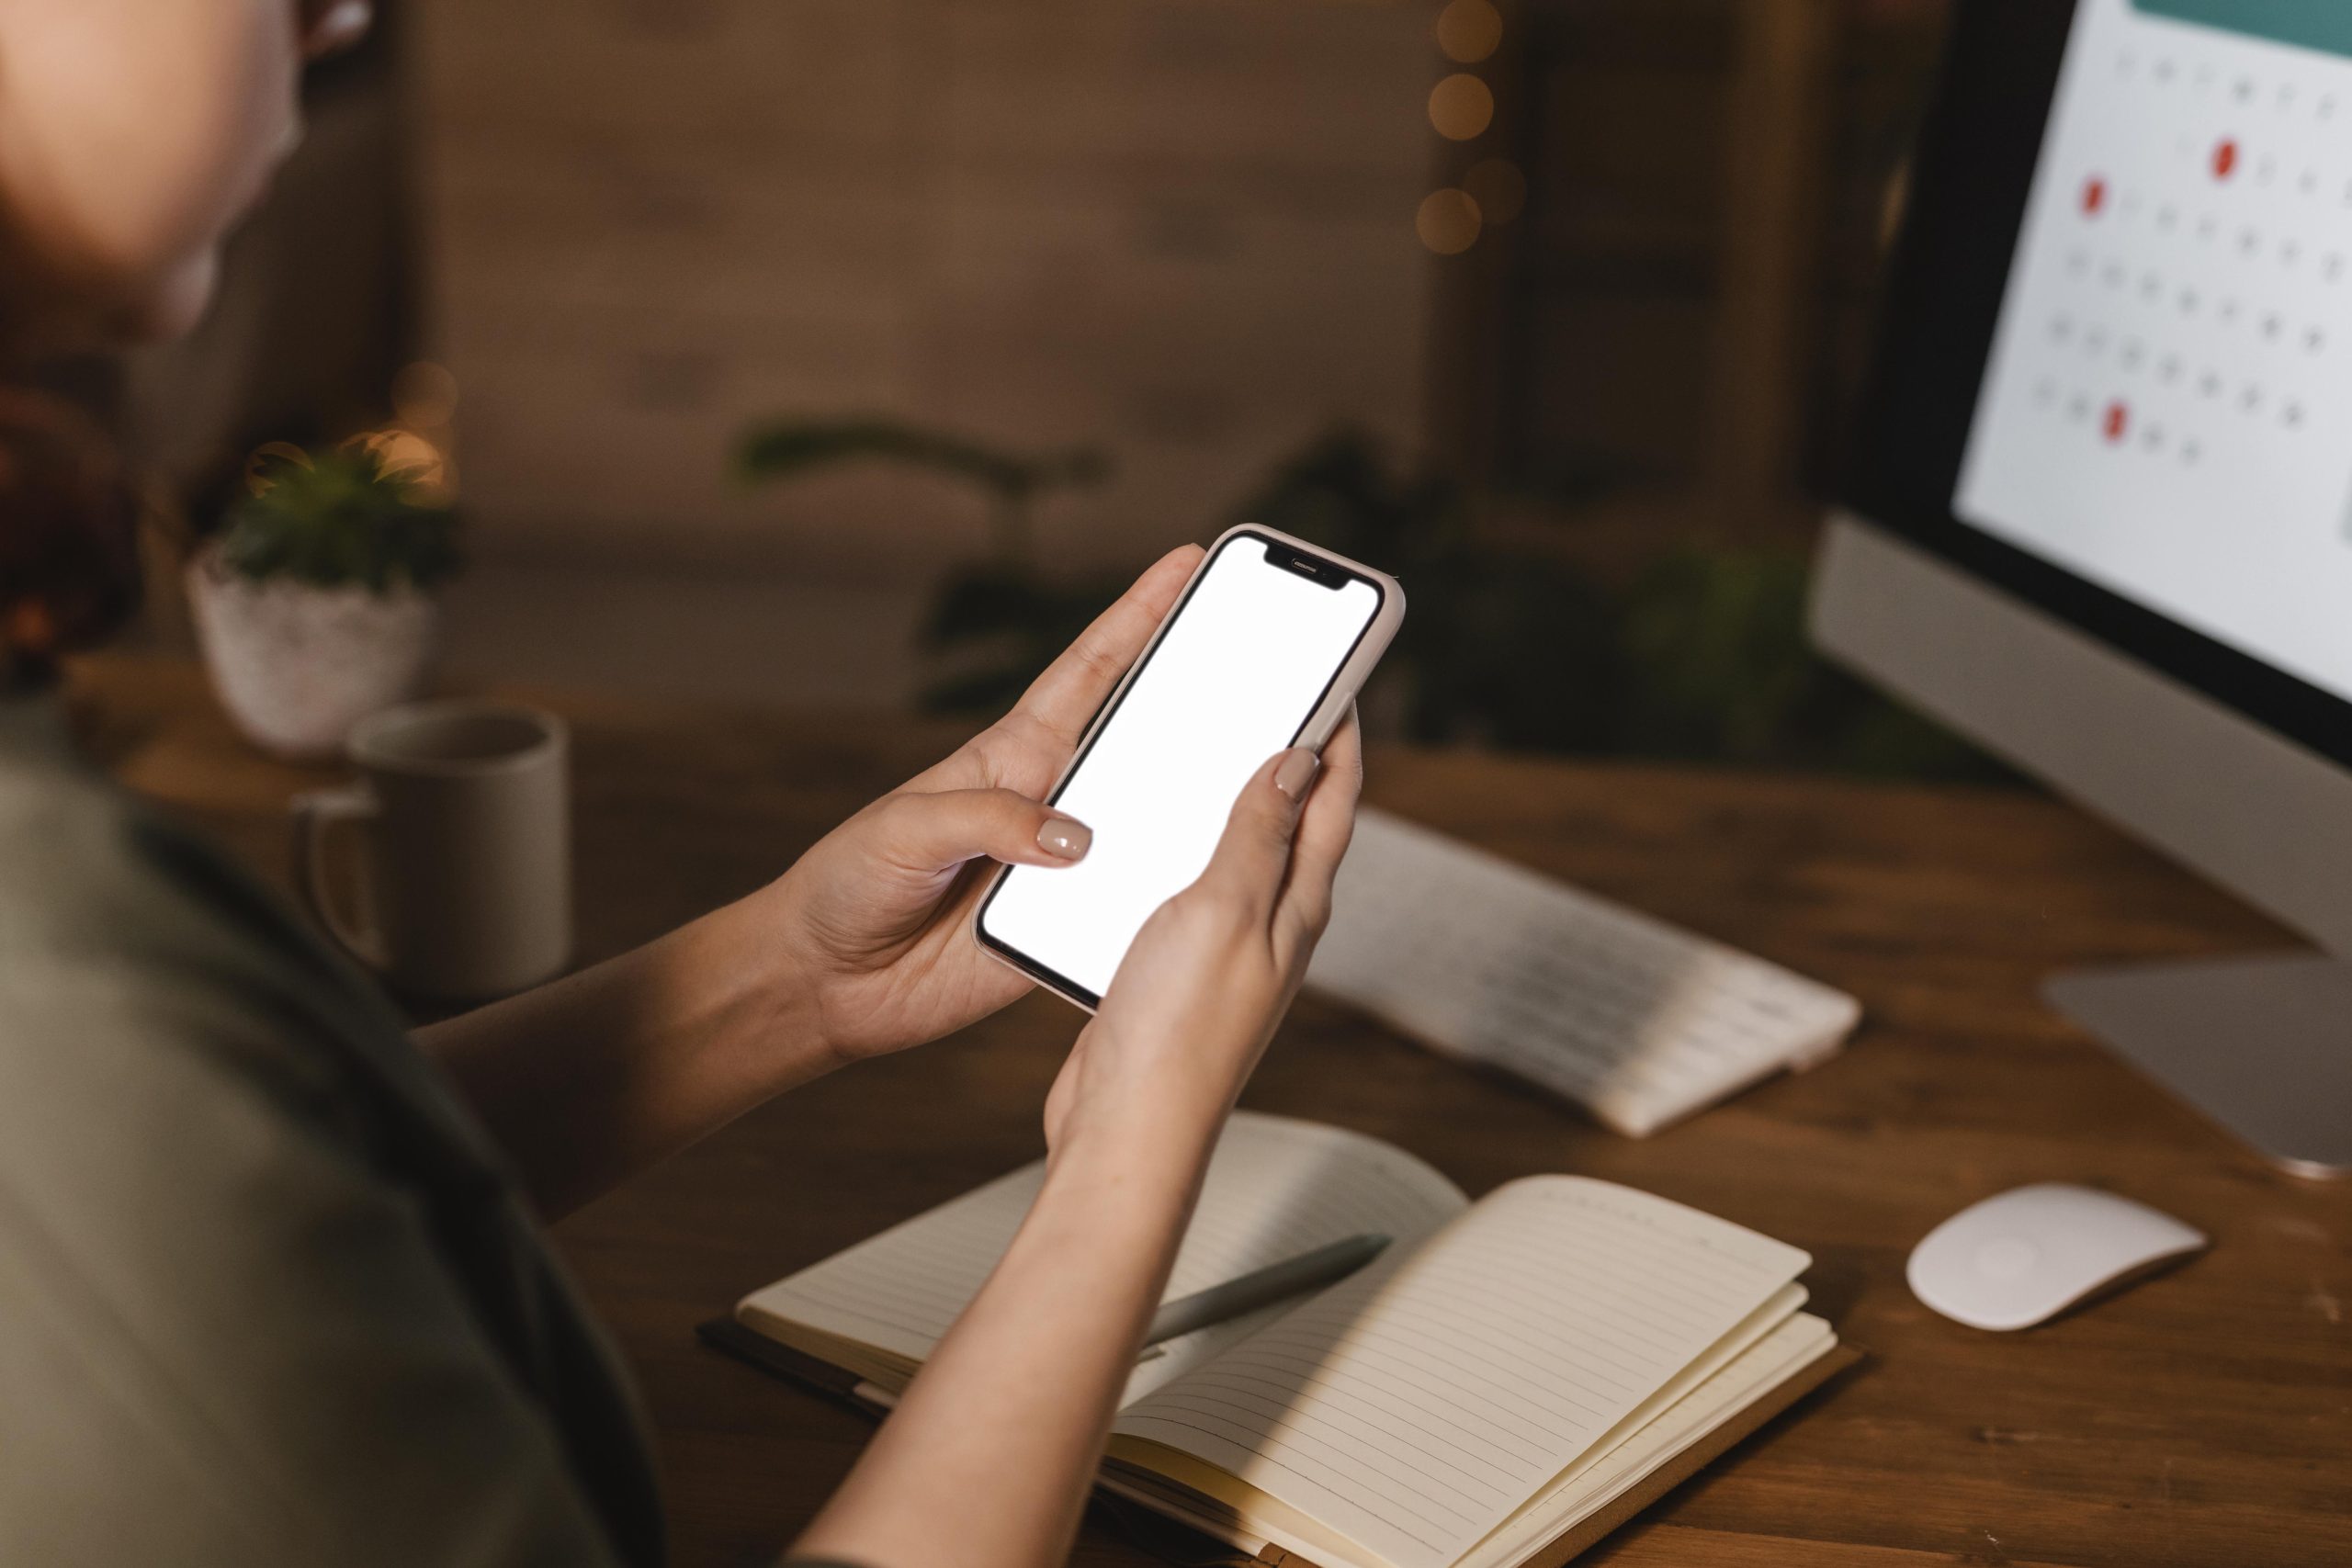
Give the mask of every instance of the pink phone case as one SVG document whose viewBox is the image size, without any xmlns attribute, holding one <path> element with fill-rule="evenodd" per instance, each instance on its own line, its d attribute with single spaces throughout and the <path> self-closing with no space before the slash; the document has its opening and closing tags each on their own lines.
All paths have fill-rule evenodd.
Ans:
<svg viewBox="0 0 2352 1568">
<path fill-rule="evenodd" d="M 1380 608 L 1331 682 L 1326 695 L 1303 726 L 1295 743 L 1320 753 L 1389 646 L 1405 615 L 1404 592 L 1393 577 L 1279 531 L 1258 525 L 1244 523 L 1226 531 L 1214 541 L 1170 612 L 1092 721 L 1046 798 L 1055 798 L 1102 728 L 1116 712 L 1121 699 L 1182 611 L 1201 576 L 1227 542 L 1240 536 L 1254 536 L 1342 569 L 1374 584 L 1381 596 Z M 983 952 L 1091 1013 L 1096 1003 L 1063 986 L 1058 977 L 1008 949 L 998 947 L 981 933 L 976 913 L 973 936 Z M 1003 877 L 1014 868 L 1001 866 L 978 908 L 983 914 Z"/>
</svg>

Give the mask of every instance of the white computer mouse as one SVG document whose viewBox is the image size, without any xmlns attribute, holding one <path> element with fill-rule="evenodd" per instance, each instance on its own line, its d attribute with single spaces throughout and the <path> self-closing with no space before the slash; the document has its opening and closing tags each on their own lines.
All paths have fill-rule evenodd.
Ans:
<svg viewBox="0 0 2352 1568">
<path fill-rule="evenodd" d="M 1911 1253 L 1905 1274 L 1918 1300 L 1947 1317 L 1984 1330 L 2013 1330 L 2037 1325 L 2104 1287 L 2119 1284 L 2167 1260 L 2202 1249 L 2209 1242 L 2203 1233 L 2143 1204 L 2097 1189 L 2047 1182 L 2022 1187 L 1984 1200 L 1939 1224 Z"/>
</svg>

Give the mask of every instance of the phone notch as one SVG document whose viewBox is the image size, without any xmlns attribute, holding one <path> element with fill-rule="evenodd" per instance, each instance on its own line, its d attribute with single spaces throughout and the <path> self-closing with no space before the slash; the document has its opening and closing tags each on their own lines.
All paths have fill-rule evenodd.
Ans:
<svg viewBox="0 0 2352 1568">
<path fill-rule="evenodd" d="M 1337 591 L 1346 585 L 1350 574 L 1339 563 L 1269 541 L 1266 551 L 1266 559 L 1269 565 L 1305 578 L 1332 591 Z"/>
</svg>

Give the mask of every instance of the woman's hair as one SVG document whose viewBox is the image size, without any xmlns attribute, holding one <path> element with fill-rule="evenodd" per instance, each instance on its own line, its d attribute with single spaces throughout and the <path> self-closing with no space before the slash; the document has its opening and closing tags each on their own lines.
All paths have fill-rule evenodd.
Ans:
<svg viewBox="0 0 2352 1568">
<path fill-rule="evenodd" d="M 53 676 L 58 657 L 101 641 L 135 610 L 139 596 L 137 531 L 140 505 L 103 435 L 85 415 L 52 398 L 0 387 L 0 686 L 42 682 Z"/>
</svg>

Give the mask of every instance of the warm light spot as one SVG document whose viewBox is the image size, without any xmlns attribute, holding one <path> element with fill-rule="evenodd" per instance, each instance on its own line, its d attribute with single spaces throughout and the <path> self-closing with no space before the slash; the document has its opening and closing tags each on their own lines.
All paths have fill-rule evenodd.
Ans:
<svg viewBox="0 0 2352 1568">
<path fill-rule="evenodd" d="M 1476 240 L 1483 224 L 1478 202 L 1465 190 L 1450 187 L 1431 192 L 1419 206 L 1415 225 L 1419 237 L 1430 250 L 1444 256 L 1466 251 Z"/>
<path fill-rule="evenodd" d="M 2234 170 L 2238 162 L 2239 152 L 2235 141 L 2225 137 L 2216 145 L 2211 157 L 2212 175 L 2218 179 L 2227 180 Z"/>
<path fill-rule="evenodd" d="M 1476 138 L 1489 127 L 1494 115 L 1494 98 L 1484 81 L 1468 73 L 1457 73 L 1445 77 L 1431 90 L 1428 107 L 1430 123 L 1442 136 L 1460 142 Z"/>
<path fill-rule="evenodd" d="M 1490 0 L 1451 0 L 1438 17 L 1434 33 L 1440 48 L 1448 57 L 1459 62 L 1471 63 L 1487 59 L 1499 45 L 1502 29 L 1502 16 Z"/>
<path fill-rule="evenodd" d="M 2107 188 L 2104 179 L 2095 176 L 2086 181 L 2081 193 L 2081 209 L 2087 215 L 2098 215 L 2102 209 L 2106 202 Z"/>
<path fill-rule="evenodd" d="M 352 444 L 375 454 L 386 473 L 397 475 L 433 499 L 447 500 L 453 496 L 452 478 L 445 453 L 430 439 L 412 430 L 393 428 L 366 434 L 353 438 Z"/>
<path fill-rule="evenodd" d="M 1526 180 L 1519 166 L 1506 158 L 1485 159 L 1469 169 L 1464 178 L 1464 187 L 1476 203 L 1487 223 L 1502 224 L 1514 220 L 1525 208 Z"/>
<path fill-rule="evenodd" d="M 458 405 L 458 386 L 452 373 L 439 365 L 419 361 L 407 367 L 395 377 L 391 390 L 393 408 L 401 421 L 420 430 L 449 424 Z"/>
<path fill-rule="evenodd" d="M 11 606 L 5 621 L 0 621 L 0 644 L 28 653 L 46 654 L 52 651 L 60 639 L 56 616 L 46 603 L 37 598 L 28 598 Z"/>
</svg>

